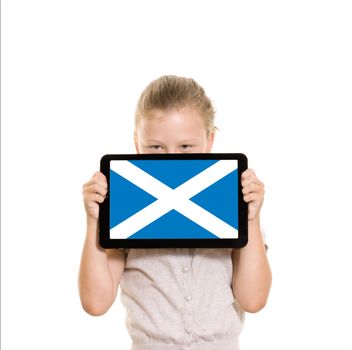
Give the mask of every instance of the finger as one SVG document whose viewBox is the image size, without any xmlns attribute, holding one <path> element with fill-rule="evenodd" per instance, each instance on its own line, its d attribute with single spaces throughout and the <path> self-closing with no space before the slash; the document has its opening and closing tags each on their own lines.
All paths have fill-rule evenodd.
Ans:
<svg viewBox="0 0 352 350">
<path fill-rule="evenodd" d="M 107 188 L 107 181 L 104 175 L 103 175 L 104 177 L 95 176 L 91 178 L 88 182 L 83 185 L 83 188 L 97 183 L 98 184 L 102 185 L 103 187 Z"/>
<path fill-rule="evenodd" d="M 90 185 L 86 190 L 90 193 L 97 193 L 104 196 L 107 194 L 108 190 L 108 189 L 104 187 L 100 184 L 96 183 L 97 184 Z"/>
<path fill-rule="evenodd" d="M 106 188 L 108 187 L 107 180 L 104 174 L 100 173 L 96 175 L 96 182 L 100 184 L 104 187 Z"/>
<path fill-rule="evenodd" d="M 97 171 L 93 177 L 96 177 L 98 179 L 105 180 L 106 182 L 106 177 L 102 172 L 98 171 Z"/>
<path fill-rule="evenodd" d="M 89 182 L 84 183 L 84 185 L 82 187 L 83 189 L 91 185 L 96 183 L 96 180 L 93 178 L 88 181 Z"/>
<path fill-rule="evenodd" d="M 251 177 L 247 178 L 241 182 L 243 188 L 247 186 L 248 184 L 253 183 L 258 185 L 262 185 L 263 184 L 258 178 L 254 177 Z"/>
<path fill-rule="evenodd" d="M 257 192 L 263 192 L 263 188 L 260 184 L 256 183 L 249 183 L 249 184 L 245 186 L 242 190 L 242 193 L 246 195 L 247 194 Z"/>
<path fill-rule="evenodd" d="M 246 203 L 258 201 L 258 202 L 262 200 L 262 195 L 261 195 L 257 193 L 250 193 L 248 194 L 243 196 L 243 198 Z"/>
<path fill-rule="evenodd" d="M 88 204 L 89 206 L 89 203 L 93 202 L 102 203 L 105 199 L 106 198 L 96 193 L 92 193 L 90 194 L 86 197 L 86 201 Z"/>
<path fill-rule="evenodd" d="M 242 176 L 246 176 L 250 174 L 254 174 L 254 170 L 251 168 L 247 168 L 247 169 L 243 171 Z"/>
<path fill-rule="evenodd" d="M 243 180 L 249 177 L 254 176 L 255 176 L 255 171 L 254 173 L 253 169 L 249 168 L 247 169 L 242 173 L 241 178 Z"/>
<path fill-rule="evenodd" d="M 83 189 L 83 193 L 97 193 L 103 196 L 106 196 L 107 190 L 108 189 L 104 187 L 100 184 L 94 183 L 94 184 L 87 186 Z"/>
</svg>

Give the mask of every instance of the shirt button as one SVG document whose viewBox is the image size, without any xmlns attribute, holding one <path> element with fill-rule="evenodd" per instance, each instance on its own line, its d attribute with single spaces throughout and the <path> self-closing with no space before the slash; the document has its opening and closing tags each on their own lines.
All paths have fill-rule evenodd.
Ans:
<svg viewBox="0 0 352 350">
<path fill-rule="evenodd" d="M 188 295 L 184 298 L 189 302 L 191 300 L 191 296 L 189 295 Z"/>
<path fill-rule="evenodd" d="M 191 327 L 187 327 L 186 330 L 186 331 L 188 334 L 191 333 L 192 329 Z"/>
<path fill-rule="evenodd" d="M 187 273 L 188 271 L 188 266 L 187 268 L 186 266 L 182 268 L 183 273 Z"/>
</svg>

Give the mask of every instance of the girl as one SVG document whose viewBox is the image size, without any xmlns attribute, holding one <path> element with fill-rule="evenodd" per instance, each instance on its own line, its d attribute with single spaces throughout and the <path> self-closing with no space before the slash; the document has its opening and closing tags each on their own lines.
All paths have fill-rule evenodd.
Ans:
<svg viewBox="0 0 352 350">
<path fill-rule="evenodd" d="M 132 339 L 132 350 L 234 350 L 239 348 L 238 339 L 244 320 L 244 312 L 257 312 L 265 306 L 271 285 L 271 272 L 266 254 L 266 249 L 260 227 L 260 212 L 264 197 L 264 185 L 256 176 L 253 170 L 248 169 L 242 174 L 241 181 L 244 200 L 249 203 L 248 218 L 248 244 L 242 249 L 177 248 L 155 249 L 102 249 L 98 242 L 98 230 L 99 204 L 104 201 L 107 191 L 107 180 L 101 172 L 96 172 L 90 180 L 83 185 L 84 204 L 87 216 L 87 231 L 82 254 L 79 275 L 79 290 L 81 303 L 86 312 L 94 316 L 104 314 L 115 301 L 119 286 L 121 287 L 121 301 L 127 310 L 126 327 Z M 149 84 L 141 95 L 136 108 L 134 140 L 137 153 L 202 153 L 211 151 L 215 134 L 213 106 L 203 89 L 192 79 L 174 76 L 164 76 Z"/>
</svg>

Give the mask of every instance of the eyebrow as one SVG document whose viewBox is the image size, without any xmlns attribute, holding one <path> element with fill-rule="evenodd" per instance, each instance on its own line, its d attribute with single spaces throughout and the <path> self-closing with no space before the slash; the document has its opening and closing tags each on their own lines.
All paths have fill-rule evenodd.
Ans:
<svg viewBox="0 0 352 350">
<path fill-rule="evenodd" d="M 196 139 L 195 139 L 188 139 L 184 140 L 180 143 L 187 143 L 192 142 L 190 143 L 195 142 L 199 141 Z"/>
<path fill-rule="evenodd" d="M 148 139 L 144 141 L 146 142 L 161 143 L 163 142 L 153 139 Z"/>
</svg>

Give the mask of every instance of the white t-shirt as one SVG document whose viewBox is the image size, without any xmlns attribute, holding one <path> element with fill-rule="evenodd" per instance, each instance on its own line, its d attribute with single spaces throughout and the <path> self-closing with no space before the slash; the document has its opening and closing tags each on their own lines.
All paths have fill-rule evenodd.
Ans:
<svg viewBox="0 0 352 350">
<path fill-rule="evenodd" d="M 161 249 L 127 249 L 125 269 L 120 281 L 121 295 L 121 301 L 126 309 L 126 324 L 128 332 L 132 339 L 132 350 L 234 350 L 239 349 L 238 338 L 243 326 L 245 314 L 235 299 L 232 290 L 233 268 L 231 248 L 165 248 Z"/>
</svg>

